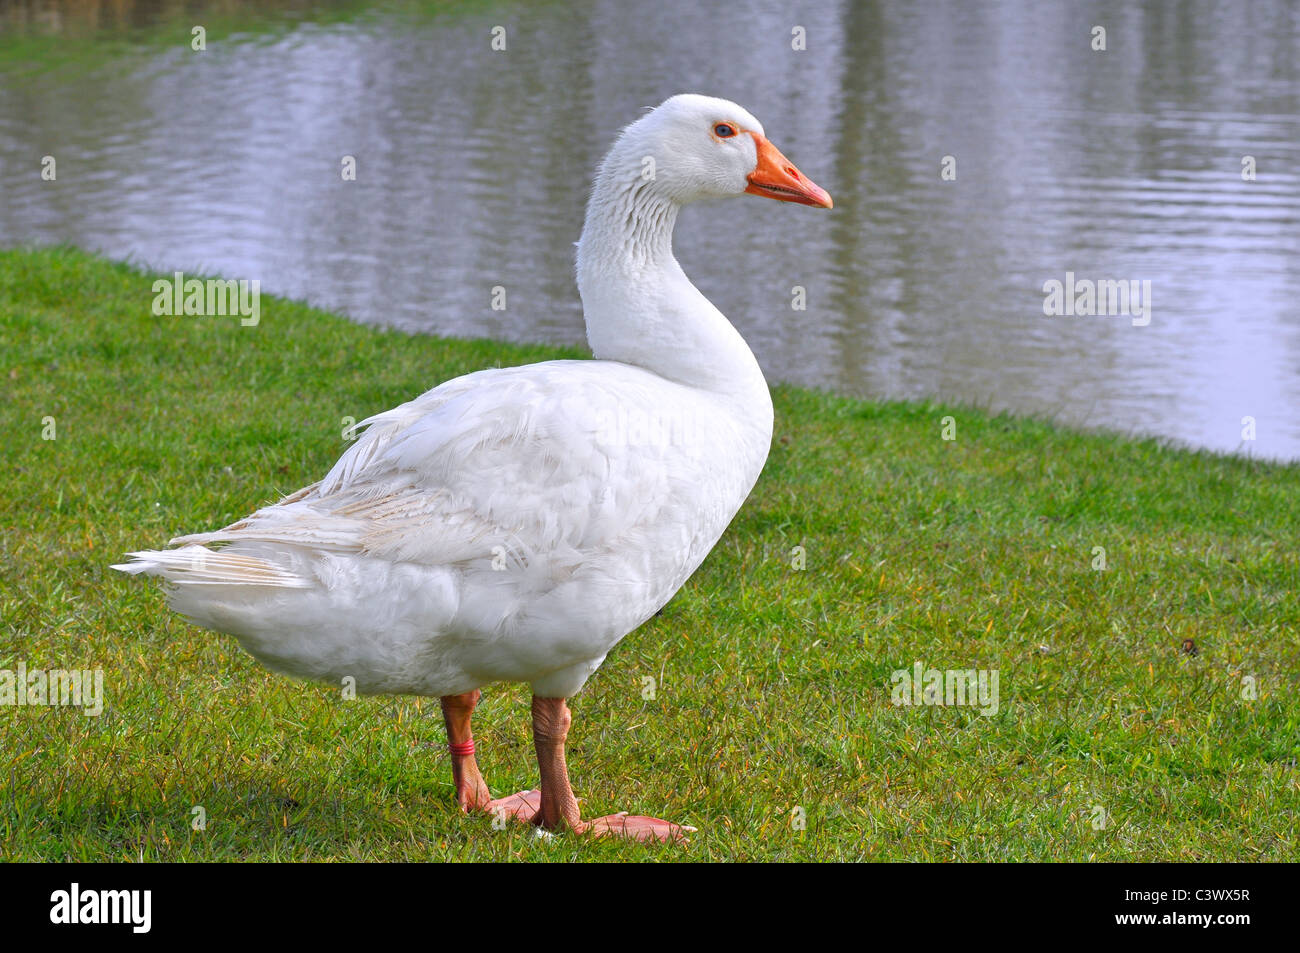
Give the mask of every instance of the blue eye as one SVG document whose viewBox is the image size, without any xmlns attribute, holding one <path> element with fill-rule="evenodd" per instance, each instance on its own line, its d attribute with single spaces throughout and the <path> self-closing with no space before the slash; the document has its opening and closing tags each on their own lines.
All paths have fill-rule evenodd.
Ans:
<svg viewBox="0 0 1300 953">
<path fill-rule="evenodd" d="M 713 127 L 714 134 L 720 138 L 729 138 L 736 136 L 736 131 L 734 127 L 728 124 L 720 123 Z"/>
</svg>

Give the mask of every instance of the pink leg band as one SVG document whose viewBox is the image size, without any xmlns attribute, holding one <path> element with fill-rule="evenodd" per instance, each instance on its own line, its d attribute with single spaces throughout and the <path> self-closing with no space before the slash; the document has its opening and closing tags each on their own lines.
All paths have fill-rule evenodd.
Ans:
<svg viewBox="0 0 1300 953">
<path fill-rule="evenodd" d="M 475 754 L 475 745 L 473 739 L 463 742 L 448 742 L 448 748 L 451 754 L 459 756 L 471 756 Z"/>
</svg>

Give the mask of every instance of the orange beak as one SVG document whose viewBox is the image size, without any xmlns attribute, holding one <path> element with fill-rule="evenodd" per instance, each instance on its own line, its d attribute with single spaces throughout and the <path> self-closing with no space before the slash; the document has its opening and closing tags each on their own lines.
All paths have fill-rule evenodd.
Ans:
<svg viewBox="0 0 1300 953">
<path fill-rule="evenodd" d="M 756 169 L 748 177 L 747 193 L 768 197 L 773 199 L 829 209 L 833 207 L 833 201 L 828 193 L 805 176 L 765 137 L 755 132 L 749 132 L 756 144 L 758 160 Z"/>
</svg>

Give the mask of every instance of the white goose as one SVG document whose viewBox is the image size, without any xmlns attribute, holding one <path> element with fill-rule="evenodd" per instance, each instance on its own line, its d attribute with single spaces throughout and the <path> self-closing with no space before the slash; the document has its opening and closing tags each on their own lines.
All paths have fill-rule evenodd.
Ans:
<svg viewBox="0 0 1300 953">
<path fill-rule="evenodd" d="M 277 672 L 338 683 L 349 675 L 363 692 L 440 696 L 461 808 L 499 812 L 538 825 L 651 840 L 679 840 L 687 828 L 658 819 L 621 814 L 583 822 L 568 779 L 563 749 L 571 718 L 566 704 L 619 641 L 662 607 L 701 563 L 749 494 L 768 455 L 773 419 L 769 390 L 753 355 L 734 327 L 690 282 L 671 253 L 676 214 L 684 203 L 748 193 L 830 209 L 831 196 L 800 173 L 765 137 L 761 123 L 734 102 L 679 94 L 624 129 L 599 169 L 578 248 L 577 275 L 594 360 L 553 362 L 472 372 L 366 421 L 368 428 L 322 480 L 222 530 L 172 539 L 175 550 L 135 552 L 121 570 L 164 577 L 171 606 L 199 625 L 234 636 L 257 659 Z M 469 721 L 482 686 L 497 681 L 529 682 L 540 789 L 493 801 L 477 765 Z"/>
</svg>

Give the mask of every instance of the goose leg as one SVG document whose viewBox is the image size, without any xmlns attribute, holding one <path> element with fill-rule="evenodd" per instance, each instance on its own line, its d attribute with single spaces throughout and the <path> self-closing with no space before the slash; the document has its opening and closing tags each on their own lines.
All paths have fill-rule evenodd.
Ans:
<svg viewBox="0 0 1300 953">
<path fill-rule="evenodd" d="M 565 744 L 571 721 L 571 715 L 564 698 L 545 698 L 534 696 L 532 703 L 534 741 L 541 777 L 539 806 L 531 821 L 545 829 L 568 829 L 597 836 L 611 835 L 628 837 L 640 841 L 681 842 L 692 829 L 655 818 L 622 813 L 587 821 L 581 821 L 577 800 L 570 786 L 565 756 Z"/>
<path fill-rule="evenodd" d="M 457 800 L 462 810 L 467 812 L 486 809 L 491 799 L 488 788 L 480 772 L 475 756 L 470 723 L 472 714 L 481 696 L 481 691 L 477 689 L 467 693 L 440 697 L 440 702 L 447 733 Z"/>
<path fill-rule="evenodd" d="M 572 718 L 564 698 L 532 698 L 532 716 L 534 744 L 540 772 L 540 807 L 533 822 L 546 829 L 567 828 L 580 831 L 586 826 L 581 820 L 577 800 L 570 786 L 565 755 L 565 745 Z"/>
</svg>

